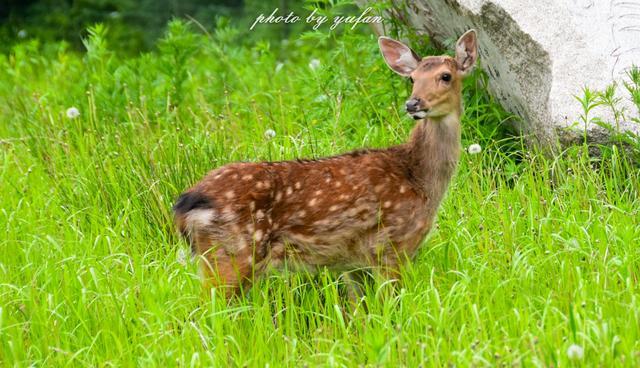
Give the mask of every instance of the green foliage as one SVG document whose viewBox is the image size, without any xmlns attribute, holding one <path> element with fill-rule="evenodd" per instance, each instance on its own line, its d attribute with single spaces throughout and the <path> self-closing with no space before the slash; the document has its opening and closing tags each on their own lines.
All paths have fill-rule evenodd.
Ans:
<svg viewBox="0 0 640 368">
<path fill-rule="evenodd" d="M 198 45 L 196 35 L 189 30 L 187 26 L 183 21 L 175 20 L 169 23 L 166 36 L 159 41 L 158 48 L 162 57 L 161 69 L 166 76 L 171 82 L 172 90 L 169 96 L 172 104 L 179 104 L 182 100 L 182 89 L 188 77 L 189 65 L 186 64 L 193 56 L 198 49 Z"/>
<path fill-rule="evenodd" d="M 630 82 L 625 82 L 625 87 L 630 94 L 633 102 L 640 114 L 640 67 L 634 66 L 629 70 L 627 74 L 629 78 Z M 636 119 L 634 120 L 638 123 L 640 123 L 640 120 Z"/>
<path fill-rule="evenodd" d="M 588 136 L 587 131 L 590 124 L 595 124 L 606 130 L 610 138 L 611 143 L 626 149 L 634 161 L 640 161 L 640 136 L 632 131 L 621 129 L 621 123 L 624 122 L 640 124 L 640 120 L 632 115 L 640 111 L 640 69 L 634 65 L 627 73 L 628 81 L 623 82 L 626 91 L 629 95 L 621 98 L 618 94 L 618 87 L 615 82 L 610 85 L 603 91 L 593 91 L 587 87 L 583 88 L 582 96 L 575 96 L 576 100 L 579 102 L 583 112 L 580 116 L 580 121 L 574 125 L 581 125 L 583 129 L 583 146 L 586 155 L 589 148 L 595 148 L 600 151 L 606 151 L 611 148 L 606 145 L 589 146 L 588 141 Z M 613 117 L 613 121 L 606 120 L 595 114 L 597 107 L 603 107 L 609 110 Z M 627 111 L 622 102 L 627 98 L 634 104 L 637 111 Z"/>
<path fill-rule="evenodd" d="M 403 142 L 414 124 L 401 110 L 411 87 L 383 64 L 374 35 L 357 31 L 309 32 L 280 41 L 247 39 L 244 32 L 222 20 L 212 32 L 195 32 L 196 24 L 172 21 L 157 50 L 131 58 L 119 58 L 105 26 L 90 27 L 82 56 L 69 51 L 67 43 L 42 43 L 34 39 L 14 46 L 10 54 L 0 57 L 0 277 L 0 365 L 147 366 L 354 366 L 539 365 L 570 366 L 566 350 L 573 342 L 585 348 L 584 363 L 605 366 L 640 364 L 640 288 L 636 281 L 640 270 L 639 171 L 614 145 L 602 158 L 586 157 L 578 146 L 554 158 L 521 149 L 520 140 L 504 140 L 506 115 L 486 93 L 484 76 L 478 71 L 465 83 L 464 145 L 482 142 L 483 152 L 474 156 L 463 151 L 460 168 L 439 215 L 438 226 L 414 261 L 402 271 L 403 283 L 394 289 L 382 279 L 366 286 L 367 312 L 343 299 L 344 286 L 339 275 L 276 274 L 259 281 L 242 299 L 226 302 L 216 294 L 202 296 L 195 263 L 184 258 L 188 246 L 175 235 L 170 209 L 177 195 L 213 167 L 240 160 L 277 160 L 330 155 L 365 146 L 380 147 Z M 80 110 L 77 119 L 66 115 L 70 106 Z M 274 138 L 264 137 L 268 128 L 277 132 Z"/>
</svg>

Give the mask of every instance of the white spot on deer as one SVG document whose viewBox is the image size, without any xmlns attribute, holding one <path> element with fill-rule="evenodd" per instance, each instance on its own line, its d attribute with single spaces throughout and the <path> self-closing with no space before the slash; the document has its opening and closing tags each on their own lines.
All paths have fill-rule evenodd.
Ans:
<svg viewBox="0 0 640 368">
<path fill-rule="evenodd" d="M 251 201 L 249 206 L 251 211 L 254 211 L 256 206 L 256 203 L 253 201 Z"/>
<path fill-rule="evenodd" d="M 263 236 L 263 231 L 261 229 L 257 229 L 253 235 L 253 237 L 254 241 L 258 242 L 262 240 Z"/>
<path fill-rule="evenodd" d="M 348 209 L 345 213 L 349 216 L 353 216 L 352 217 L 356 215 L 359 211 L 357 208 L 352 208 Z"/>
<path fill-rule="evenodd" d="M 349 195 L 345 194 L 341 194 L 338 198 L 340 199 L 338 200 L 345 200 L 349 198 Z"/>
<path fill-rule="evenodd" d="M 232 177 L 232 179 L 237 180 L 239 177 L 239 175 L 237 174 L 233 174 Z"/>
<path fill-rule="evenodd" d="M 308 205 L 312 207 L 313 206 L 315 206 L 318 202 L 319 201 L 318 198 L 312 198 L 308 203 Z"/>
<path fill-rule="evenodd" d="M 278 191 L 275 196 L 275 200 L 278 201 L 280 201 L 282 199 L 283 193 L 279 191 Z"/>
<path fill-rule="evenodd" d="M 310 243 L 314 243 L 316 239 L 315 237 L 309 236 L 304 235 L 299 233 L 290 233 L 290 237 L 292 241 L 291 243 L 297 243 L 301 242 Z"/>
<path fill-rule="evenodd" d="M 376 193 L 380 193 L 384 190 L 385 186 L 386 185 L 381 184 L 374 186 L 374 192 Z M 355 187 L 354 188 L 355 190 Z"/>
<path fill-rule="evenodd" d="M 347 171 L 344 169 L 340 169 L 339 172 L 340 174 L 345 175 L 347 174 Z"/>
<path fill-rule="evenodd" d="M 399 189 L 399 191 L 402 195 L 403 194 L 406 192 L 406 187 L 403 185 L 401 185 Z"/>
<path fill-rule="evenodd" d="M 286 189 L 286 193 L 287 195 L 291 195 L 293 193 L 293 189 L 291 187 L 287 187 Z"/>
<path fill-rule="evenodd" d="M 331 220 L 329 219 L 320 219 L 322 220 L 315 221 L 315 223 L 313 224 L 320 225 L 327 225 L 331 224 Z"/>
<path fill-rule="evenodd" d="M 251 223 L 250 223 L 246 225 L 246 228 L 248 232 L 252 233 L 255 229 L 254 225 Z"/>
<path fill-rule="evenodd" d="M 297 189 L 301 189 L 301 184 L 300 182 L 296 182 L 294 186 L 296 190 Z"/>
<path fill-rule="evenodd" d="M 211 222 L 215 216 L 214 210 L 208 209 L 195 209 L 188 212 L 186 216 L 186 222 L 191 226 L 210 226 Z"/>
<path fill-rule="evenodd" d="M 302 210 L 300 211 L 299 211 L 295 214 L 296 216 L 301 218 L 305 216 L 306 216 L 306 211 Z"/>
<path fill-rule="evenodd" d="M 228 191 L 225 193 L 225 197 L 228 199 L 231 199 L 235 197 L 235 193 L 232 191 Z"/>
<path fill-rule="evenodd" d="M 326 178 L 325 181 L 325 183 L 330 183 L 331 182 L 331 178 Z"/>
<path fill-rule="evenodd" d="M 275 257 L 280 257 L 284 255 L 285 249 L 283 244 L 279 243 L 272 245 L 271 255 Z"/>
<path fill-rule="evenodd" d="M 253 179 L 253 175 L 244 175 L 242 178 L 242 180 L 247 181 L 249 181 Z"/>
<path fill-rule="evenodd" d="M 329 211 L 335 211 L 339 209 L 341 207 L 337 205 L 333 205 L 329 207 Z"/>
<path fill-rule="evenodd" d="M 227 222 L 235 220 L 236 215 L 234 211 L 232 210 L 231 206 L 227 206 L 222 210 L 221 214 L 220 219 L 225 222 Z"/>
<path fill-rule="evenodd" d="M 392 204 L 392 202 L 390 201 L 385 201 L 383 204 L 383 208 L 390 208 Z"/>
<path fill-rule="evenodd" d="M 248 247 L 248 243 L 247 242 L 244 238 L 238 237 L 237 241 L 233 244 L 237 245 L 235 249 L 229 250 L 234 254 L 236 254 L 241 251 Z"/>
<path fill-rule="evenodd" d="M 257 189 L 261 189 L 265 188 L 265 183 L 261 181 L 260 181 L 256 183 L 256 187 Z"/>
<path fill-rule="evenodd" d="M 322 190 L 317 190 L 313 193 L 317 196 L 318 196 L 322 194 Z"/>
<path fill-rule="evenodd" d="M 334 184 L 336 188 L 339 188 L 342 184 L 341 182 L 337 181 L 338 182 L 334 182 L 336 183 Z"/>
<path fill-rule="evenodd" d="M 264 218 L 265 215 L 263 211 L 262 210 L 258 210 L 256 213 L 256 219 L 260 220 L 260 219 Z"/>
</svg>

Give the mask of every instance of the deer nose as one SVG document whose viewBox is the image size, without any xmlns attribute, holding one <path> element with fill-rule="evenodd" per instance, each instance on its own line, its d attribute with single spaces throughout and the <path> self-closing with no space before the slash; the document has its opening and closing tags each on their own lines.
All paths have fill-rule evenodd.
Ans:
<svg viewBox="0 0 640 368">
<path fill-rule="evenodd" d="M 418 98 L 410 98 L 406 103 L 405 107 L 407 112 L 412 113 L 412 112 L 416 112 L 418 111 L 421 100 Z"/>
</svg>

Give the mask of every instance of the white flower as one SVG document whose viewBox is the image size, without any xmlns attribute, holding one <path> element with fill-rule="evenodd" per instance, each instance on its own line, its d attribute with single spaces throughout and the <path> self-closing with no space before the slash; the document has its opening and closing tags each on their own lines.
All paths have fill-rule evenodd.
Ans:
<svg viewBox="0 0 640 368">
<path fill-rule="evenodd" d="M 582 346 L 575 344 L 573 344 L 568 347 L 567 351 L 567 355 L 570 360 L 582 360 L 584 357 L 584 350 Z"/>
<path fill-rule="evenodd" d="M 264 133 L 264 137 L 267 139 L 271 139 L 275 137 L 276 136 L 276 132 L 272 129 L 267 129 Z"/>
<path fill-rule="evenodd" d="M 23 29 L 21 30 L 17 33 L 18 38 L 23 39 L 27 37 L 28 35 L 27 31 Z"/>
<path fill-rule="evenodd" d="M 311 59 L 308 65 L 310 69 L 315 70 L 319 68 L 321 63 L 320 64 L 320 60 L 316 59 Z"/>
<path fill-rule="evenodd" d="M 188 260 L 187 251 L 183 248 L 179 248 L 177 252 L 176 257 L 177 263 L 178 263 L 184 266 L 185 265 L 187 264 L 187 258 Z"/>
<path fill-rule="evenodd" d="M 279 62 L 276 65 L 275 69 L 275 73 L 277 73 L 281 70 L 284 65 L 283 63 Z"/>
<path fill-rule="evenodd" d="M 482 150 L 481 146 L 478 144 L 471 144 L 468 148 L 468 153 L 471 154 L 477 154 L 481 152 Z"/>
<path fill-rule="evenodd" d="M 69 119 L 74 119 L 80 116 L 80 111 L 75 107 L 71 107 L 66 110 L 66 114 Z"/>
<path fill-rule="evenodd" d="M 323 102 L 327 100 L 328 99 L 327 95 L 323 94 L 319 95 L 314 99 L 314 102 Z"/>
</svg>

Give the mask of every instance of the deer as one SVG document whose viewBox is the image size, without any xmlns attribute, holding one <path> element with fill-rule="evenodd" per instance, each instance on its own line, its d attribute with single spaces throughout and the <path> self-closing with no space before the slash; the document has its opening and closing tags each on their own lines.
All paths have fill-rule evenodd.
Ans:
<svg viewBox="0 0 640 368">
<path fill-rule="evenodd" d="M 406 111 L 416 122 L 408 140 L 402 144 L 381 149 L 362 149 L 326 158 L 270 162 L 251 162 L 231 163 L 209 172 L 205 177 L 179 196 L 173 208 L 177 228 L 190 245 L 193 255 L 199 257 L 202 280 L 207 290 L 215 288 L 230 297 L 251 286 L 257 277 L 270 270 L 289 269 L 315 270 L 323 268 L 339 272 L 348 272 L 365 268 L 379 270 L 383 277 L 399 278 L 399 267 L 412 258 L 434 225 L 437 212 L 458 163 L 461 149 L 462 81 L 474 67 L 478 55 L 476 31 L 472 29 L 463 34 L 455 45 L 455 57 L 445 55 L 421 57 L 405 44 L 384 36 L 379 37 L 378 44 L 386 64 L 396 73 L 412 82 L 412 92 L 405 106 Z"/>
</svg>

